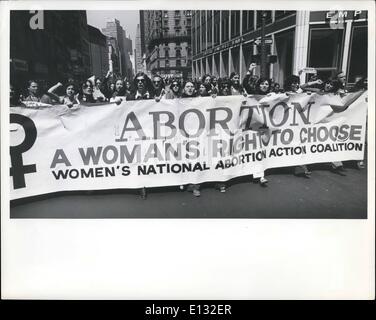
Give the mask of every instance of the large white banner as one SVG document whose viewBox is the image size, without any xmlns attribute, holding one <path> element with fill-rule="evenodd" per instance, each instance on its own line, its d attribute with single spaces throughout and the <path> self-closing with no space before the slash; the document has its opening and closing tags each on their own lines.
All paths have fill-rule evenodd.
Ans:
<svg viewBox="0 0 376 320">
<path fill-rule="evenodd" d="M 313 163 L 363 159 L 365 147 L 367 92 L 356 92 L 343 96 L 331 94 L 271 94 L 267 96 L 239 96 L 173 99 L 157 102 L 153 100 L 125 101 L 118 105 L 114 103 L 98 105 L 77 105 L 72 108 L 62 105 L 42 105 L 37 103 L 10 108 L 11 199 L 26 197 L 60 191 L 150 187 L 180 185 L 210 181 L 226 181 L 235 177 L 252 174 L 258 177 L 265 169 Z"/>
</svg>

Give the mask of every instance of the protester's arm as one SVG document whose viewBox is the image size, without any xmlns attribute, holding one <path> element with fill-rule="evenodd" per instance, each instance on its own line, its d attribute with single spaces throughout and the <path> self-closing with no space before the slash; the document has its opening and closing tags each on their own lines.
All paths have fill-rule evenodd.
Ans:
<svg viewBox="0 0 376 320">
<path fill-rule="evenodd" d="M 255 68 L 256 68 L 256 64 L 255 63 L 251 63 L 247 72 L 246 73 L 245 77 L 243 79 L 242 84 L 245 94 L 248 94 L 247 89 L 249 82 L 249 80 L 251 77 Z"/>
<path fill-rule="evenodd" d="M 109 79 L 112 74 L 113 73 L 109 70 L 106 75 L 105 78 L 104 77 L 102 84 L 101 82 L 100 90 L 102 93 L 106 93 L 107 89 L 107 84 Z"/>
<path fill-rule="evenodd" d="M 58 88 L 63 86 L 60 82 L 48 89 L 47 94 L 49 96 L 56 101 L 59 101 L 57 102 L 62 103 L 62 99 L 57 95 L 54 93 Z"/>
<path fill-rule="evenodd" d="M 161 91 L 160 95 L 156 97 L 155 96 L 155 101 L 158 102 L 159 102 L 165 93 L 165 89 L 163 88 Z"/>
<path fill-rule="evenodd" d="M 318 80 L 308 82 L 301 85 L 301 89 L 306 91 L 307 90 L 312 91 L 316 91 L 313 89 L 316 89 L 318 91 L 320 90 L 316 88 L 312 88 L 310 87 L 313 86 L 317 84 L 320 85 L 323 83 L 322 80 L 318 79 Z"/>
<path fill-rule="evenodd" d="M 350 97 L 344 104 L 340 105 L 334 104 L 330 104 L 334 112 L 340 112 L 344 111 L 354 102 L 362 95 L 364 91 L 359 91 L 350 96 Z"/>
<path fill-rule="evenodd" d="M 256 63 L 251 63 L 250 65 L 247 74 L 249 72 L 251 75 L 253 71 L 256 67 Z"/>
</svg>

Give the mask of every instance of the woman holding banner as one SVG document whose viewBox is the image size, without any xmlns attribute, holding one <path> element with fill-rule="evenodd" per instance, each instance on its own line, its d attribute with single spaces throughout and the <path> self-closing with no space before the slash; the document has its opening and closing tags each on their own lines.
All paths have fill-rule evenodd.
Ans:
<svg viewBox="0 0 376 320">
<path fill-rule="evenodd" d="M 262 77 L 258 79 L 254 88 L 254 93 L 261 96 L 266 95 L 270 95 L 271 93 L 271 80 L 263 77 Z M 253 178 L 255 178 L 259 183 L 262 187 L 266 187 L 268 182 L 269 181 L 265 178 L 265 174 L 264 170 L 259 170 L 253 174 Z"/>
<path fill-rule="evenodd" d="M 197 96 L 197 95 L 194 83 L 191 81 L 186 81 L 183 86 L 182 98 L 192 98 Z M 200 190 L 200 184 L 189 184 L 187 188 L 187 191 L 191 191 L 195 197 L 199 197 L 201 195 Z M 182 189 L 182 185 L 180 188 Z"/>
<path fill-rule="evenodd" d="M 286 95 L 290 95 L 298 93 L 302 93 L 303 91 L 300 87 L 300 80 L 299 76 L 293 75 L 290 76 L 290 77 L 286 79 L 285 83 L 285 87 L 284 87 Z M 309 168 L 305 165 L 298 165 L 300 166 L 295 166 L 294 173 L 295 176 L 309 178 L 312 172 L 307 169 Z"/>
<path fill-rule="evenodd" d="M 152 99 L 153 97 L 153 87 L 150 79 L 146 74 L 142 72 L 138 72 L 135 77 L 133 81 L 133 85 L 134 91 L 127 95 L 126 100 L 130 101 L 137 100 L 145 100 Z M 140 189 L 140 197 L 144 200 L 146 200 L 147 196 L 147 192 L 146 187 L 144 187 Z"/>
</svg>

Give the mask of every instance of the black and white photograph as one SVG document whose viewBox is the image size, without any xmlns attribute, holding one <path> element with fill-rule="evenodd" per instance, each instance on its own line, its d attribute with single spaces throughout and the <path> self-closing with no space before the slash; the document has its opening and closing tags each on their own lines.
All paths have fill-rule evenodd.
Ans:
<svg viewBox="0 0 376 320">
<path fill-rule="evenodd" d="M 11 218 L 359 218 L 367 218 L 367 142 L 366 136 L 368 19 L 367 11 L 356 11 L 180 10 L 98 11 L 47 11 L 38 12 L 10 11 L 10 66 L 11 142 Z M 74 210 L 83 201 L 85 206 Z"/>
<path fill-rule="evenodd" d="M 43 257 L 49 250 L 34 245 L 50 236 L 58 249 L 40 268 L 48 270 L 59 261 L 73 268 L 82 261 L 77 252 L 60 254 L 67 231 L 72 233 L 68 247 L 87 248 L 85 255 L 89 257 L 98 245 L 102 256 L 93 258 L 100 266 L 113 259 L 121 261 L 120 265 L 129 262 L 126 255 L 114 258 L 115 248 L 128 248 L 133 263 L 127 266 L 127 271 L 141 270 L 134 280 L 116 269 L 114 274 L 121 274 L 118 287 L 114 276 L 104 287 L 104 292 L 86 292 L 87 284 L 99 269 L 89 273 L 84 281 L 74 284 L 67 280 L 68 272 L 59 281 L 51 270 L 51 280 L 41 283 L 41 288 L 67 279 L 62 289 L 47 289 L 52 299 L 100 298 L 109 296 L 124 299 L 151 298 L 183 298 L 296 299 L 373 298 L 371 238 L 374 234 L 374 194 L 374 74 L 368 72 L 374 64 L 374 5 L 371 1 L 347 2 L 277 2 L 220 2 L 214 7 L 212 1 L 186 3 L 181 6 L 170 0 L 153 5 L 147 1 L 114 1 L 108 6 L 102 1 L 76 3 L 61 1 L 40 4 L 36 1 L 14 1 L 1 6 L 1 68 L 7 68 L 1 79 L 2 125 L 2 178 L 2 207 L 8 209 L 2 216 L 2 232 L 18 239 L 19 255 L 10 256 L 9 266 L 29 258 L 20 255 L 30 247 Z M 228 275 L 250 263 L 252 270 L 265 270 L 260 279 L 250 276 L 250 291 L 245 270 L 233 279 L 239 291 L 229 293 L 231 282 L 227 276 L 223 290 L 218 282 L 204 293 L 200 291 L 200 281 L 181 280 L 179 271 L 166 281 L 182 283 L 158 292 L 158 284 L 166 280 L 168 269 L 153 283 L 153 271 L 146 274 L 152 291 L 132 290 L 145 270 L 136 263 L 139 251 L 164 246 L 180 246 L 186 250 L 202 246 L 213 252 L 192 262 L 199 279 L 198 264 L 216 265 Z M 36 270 L 35 281 L 8 268 L 7 297 L 46 298 L 45 294 L 32 286 L 42 274 Z M 307 276 L 295 280 L 297 287 L 308 282 L 306 295 L 288 284 L 299 265 L 309 276 L 333 279 L 332 290 L 319 289 Z M 299 261 L 291 270 L 276 270 L 259 254 L 270 247 L 279 264 L 287 266 L 291 256 Z M 242 259 L 229 249 L 243 239 L 239 251 L 251 240 L 257 242 Z M 349 259 L 346 255 L 361 256 L 333 276 L 335 269 Z M 279 285 L 263 286 L 262 279 L 272 282 L 284 272 L 286 277 Z M 165 258 L 169 251 L 164 247 L 160 262 L 178 267 L 179 263 Z M 216 271 L 205 285 L 214 284 L 221 271 Z M 135 247 L 129 247 L 129 239 L 142 239 Z M 310 258 L 300 259 L 294 255 L 302 250 Z M 314 255 L 328 258 L 326 268 Z M 345 230 L 351 230 L 354 225 L 354 244 Z M 33 231 L 37 233 L 34 241 L 24 243 Z M 103 228 L 108 238 L 95 236 Z M 118 240 L 117 245 L 106 252 L 105 247 Z M 215 236 L 211 245 L 206 242 L 211 233 Z M 224 247 L 228 257 L 217 255 Z M 359 290 L 345 290 L 346 283 Z M 12 250 L 9 241 L 4 252 Z M 350 245 L 350 253 L 341 252 Z M 16 282 L 20 289 L 11 289 Z"/>
</svg>

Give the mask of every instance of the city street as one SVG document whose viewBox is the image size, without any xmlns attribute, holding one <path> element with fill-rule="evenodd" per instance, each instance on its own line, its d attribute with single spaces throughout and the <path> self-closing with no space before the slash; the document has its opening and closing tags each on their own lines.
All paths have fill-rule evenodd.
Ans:
<svg viewBox="0 0 376 320">
<path fill-rule="evenodd" d="M 251 177 L 243 177 L 232 180 L 226 193 L 221 193 L 213 188 L 213 184 L 203 184 L 201 191 L 201 197 L 196 198 L 190 192 L 180 191 L 178 187 L 148 189 L 148 200 L 142 200 L 136 190 L 112 190 L 89 192 L 62 193 L 14 202 L 10 210 L 11 218 L 298 218 L 338 218 L 342 219 L 367 218 L 367 169 L 358 170 L 354 161 L 345 164 L 346 176 L 341 176 L 330 171 L 329 164 L 317 164 L 311 166 L 312 174 L 311 179 L 296 177 L 292 174 L 294 168 L 284 168 L 269 170 L 265 174 L 269 182 L 268 186 L 264 188 L 258 184 L 251 182 Z"/>
</svg>

